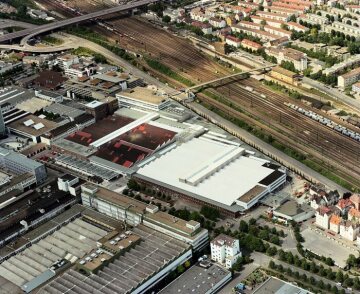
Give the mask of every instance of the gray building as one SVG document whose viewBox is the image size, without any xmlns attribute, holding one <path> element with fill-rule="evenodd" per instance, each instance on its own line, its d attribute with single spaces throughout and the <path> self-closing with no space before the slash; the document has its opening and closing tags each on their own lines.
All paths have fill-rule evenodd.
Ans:
<svg viewBox="0 0 360 294">
<path fill-rule="evenodd" d="M 2 168 L 18 175 L 20 174 L 29 173 L 33 174 L 35 176 L 37 184 L 44 182 L 47 177 L 46 167 L 41 163 L 30 159 L 25 156 L 15 152 L 0 147 L 0 164 L 1 168 Z"/>
<path fill-rule="evenodd" d="M 4 136 L 6 132 L 5 124 L 4 119 L 2 114 L 2 110 L 0 108 L 0 136 Z"/>
</svg>

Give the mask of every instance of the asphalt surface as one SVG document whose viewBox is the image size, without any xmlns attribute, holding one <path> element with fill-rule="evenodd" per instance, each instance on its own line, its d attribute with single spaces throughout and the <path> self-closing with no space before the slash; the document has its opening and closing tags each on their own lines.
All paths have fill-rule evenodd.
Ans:
<svg viewBox="0 0 360 294">
<path fill-rule="evenodd" d="M 357 111 L 359 111 L 360 109 L 360 101 L 356 99 L 351 98 L 335 88 L 328 87 L 322 83 L 311 79 L 306 77 L 304 77 L 302 81 L 307 84 L 332 97 L 336 100 L 340 101 L 346 105 L 351 108 L 353 108 Z"/>
<path fill-rule="evenodd" d="M 24 30 L 0 36 L 0 42 L 4 42 L 13 40 L 19 38 L 24 37 L 21 41 L 21 45 L 25 45 L 29 39 L 39 34 L 51 31 L 57 29 L 84 21 L 104 16 L 110 14 L 118 12 L 125 11 L 129 10 L 152 3 L 159 1 L 157 0 L 142 0 L 122 5 L 83 15 L 71 18 L 65 20 L 57 21 L 47 24 L 42 25 L 37 27 Z"/>
</svg>

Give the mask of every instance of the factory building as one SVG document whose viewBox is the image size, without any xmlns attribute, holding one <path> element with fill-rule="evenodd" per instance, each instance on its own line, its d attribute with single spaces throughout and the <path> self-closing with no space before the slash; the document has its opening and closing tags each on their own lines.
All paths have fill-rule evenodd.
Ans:
<svg viewBox="0 0 360 294">
<path fill-rule="evenodd" d="M 13 173 L 19 175 L 27 173 L 30 173 L 35 176 L 37 184 L 44 182 L 47 177 L 46 167 L 41 163 L 30 159 L 18 153 L 0 147 L 0 164 L 2 169 L 8 170 Z"/>
<path fill-rule="evenodd" d="M 117 193 L 97 186 L 87 184 L 81 186 L 81 197 L 83 205 L 90 207 L 112 218 L 123 221 L 130 225 L 136 226 L 142 224 L 150 228 L 163 233 L 191 245 L 195 251 L 203 249 L 208 243 L 208 231 L 201 228 L 199 223 L 194 221 L 186 221 L 174 217 L 164 212 L 159 211 L 158 207 L 150 204 L 148 205 L 144 203 Z"/>
<path fill-rule="evenodd" d="M 147 186 L 201 205 L 207 205 L 217 208 L 224 214 L 234 217 L 238 216 L 240 212 L 248 209 L 255 205 L 262 197 L 282 186 L 286 181 L 286 171 L 281 167 L 266 160 L 253 156 L 253 152 L 249 152 L 237 145 L 231 145 L 210 139 L 204 136 L 191 139 L 184 143 L 173 144 L 165 148 L 160 155 L 154 156 L 139 164 L 139 169 L 133 178 Z"/>
</svg>

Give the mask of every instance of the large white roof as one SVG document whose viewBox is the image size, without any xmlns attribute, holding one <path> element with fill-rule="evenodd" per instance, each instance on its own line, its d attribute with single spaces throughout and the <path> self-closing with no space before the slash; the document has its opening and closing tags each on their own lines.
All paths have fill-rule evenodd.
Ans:
<svg viewBox="0 0 360 294">
<path fill-rule="evenodd" d="M 153 161 L 151 161 L 138 170 L 138 174 L 146 177 L 209 199 L 230 206 L 241 196 L 258 184 L 262 180 L 275 170 L 262 166 L 268 161 L 259 158 L 243 156 L 244 149 L 240 147 L 224 144 L 200 137 L 201 138 L 195 138 L 172 149 Z"/>
</svg>

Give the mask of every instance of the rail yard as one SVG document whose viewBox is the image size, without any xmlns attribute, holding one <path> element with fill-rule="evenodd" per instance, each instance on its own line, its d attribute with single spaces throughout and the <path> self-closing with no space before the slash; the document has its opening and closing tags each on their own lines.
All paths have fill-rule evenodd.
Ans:
<svg viewBox="0 0 360 294">
<path fill-rule="evenodd" d="M 274 0 L 268 1 L 228 0 L 0 0 L 0 293 L 97 293 L 102 294 L 139 293 L 225 294 L 232 293 L 360 293 L 360 5 L 343 0 Z"/>
<path fill-rule="evenodd" d="M 223 112 L 230 117 L 241 118 L 252 125 L 256 125 L 258 130 L 266 130 L 278 142 L 293 149 L 306 156 L 307 163 L 339 177 L 354 187 L 359 188 L 360 184 L 358 177 L 360 170 L 360 158 L 359 143 L 307 117 L 288 107 L 284 103 L 292 102 L 305 109 L 315 110 L 301 102 L 297 101 L 284 94 L 273 91 L 255 79 L 251 79 L 227 81 L 213 86 L 211 92 L 222 99 L 218 101 L 203 94 L 198 95 L 201 100 Z M 200 83 L 231 74 L 231 69 L 201 52 L 192 45 L 190 41 L 171 32 L 165 30 L 139 17 L 133 17 L 115 18 L 107 17 L 105 22 L 112 28 L 112 32 L 99 27 L 95 28 L 109 39 L 118 43 L 120 47 L 136 53 L 165 65 L 194 84 Z M 70 1 L 71 7 L 77 7 L 80 12 L 87 13 L 96 10 L 95 1 L 91 4 L 76 6 L 78 2 Z M 63 13 L 65 9 L 52 1 L 40 0 L 43 5 Z M 161 73 L 157 73 L 162 79 L 166 78 L 174 84 L 179 85 L 179 82 L 170 79 Z M 144 59 L 138 61 L 150 71 L 155 72 L 146 63 Z M 257 93 L 246 90 L 245 86 L 251 86 Z M 358 131 L 357 127 L 349 126 L 354 131 Z M 330 115 L 322 114 L 330 119 Z M 68 10 L 69 14 L 74 13 Z"/>
</svg>

